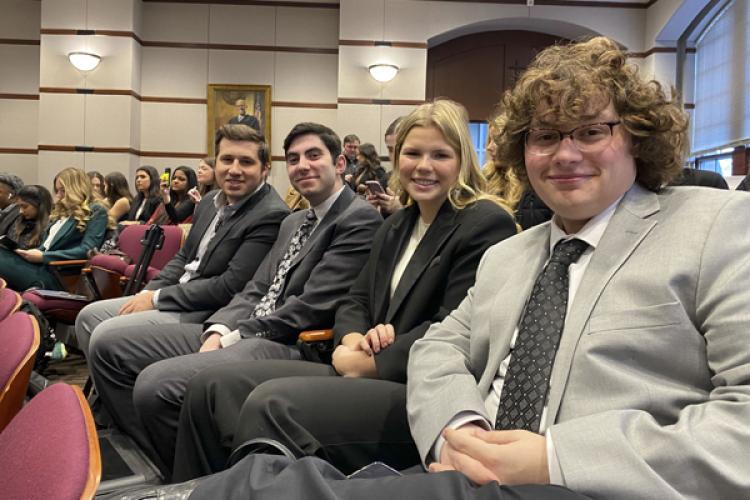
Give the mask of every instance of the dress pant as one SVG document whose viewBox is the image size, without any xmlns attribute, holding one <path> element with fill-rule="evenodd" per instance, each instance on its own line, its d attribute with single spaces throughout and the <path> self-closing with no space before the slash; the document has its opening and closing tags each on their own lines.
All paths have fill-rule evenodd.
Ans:
<svg viewBox="0 0 750 500">
<path fill-rule="evenodd" d="M 297 457 L 318 456 L 346 472 L 351 472 L 375 460 L 383 461 L 397 468 L 405 468 L 419 463 L 418 453 L 409 431 L 405 404 L 406 392 L 405 385 L 387 381 L 338 377 L 330 366 L 312 362 L 261 361 L 251 364 L 243 363 L 210 368 L 202 372 L 190 381 L 180 420 L 174 474 L 174 481 L 181 481 L 224 470 L 231 450 L 251 439 L 272 439 L 287 447 Z"/>
<path fill-rule="evenodd" d="M 247 500 L 290 500 L 294 499 L 319 500 L 383 500 L 406 499 L 455 500 L 585 500 L 589 498 L 559 486 L 539 485 L 503 486 L 493 482 L 480 486 L 473 483 L 460 472 L 418 473 L 368 479 L 349 479 L 330 464 L 313 457 L 292 461 L 285 457 L 255 454 L 247 457 L 228 470 L 202 479 L 191 493 L 190 500 Z"/>
<path fill-rule="evenodd" d="M 175 443 L 180 410 L 188 380 L 202 369 L 226 363 L 268 358 L 277 359 L 299 359 L 299 352 L 294 348 L 263 339 L 250 338 L 242 340 L 226 348 L 200 354 L 202 326 L 198 324 L 150 325 L 111 328 L 95 333 L 91 340 L 88 367 L 102 403 L 118 428 L 131 437 L 152 460 L 166 478 L 170 477 L 173 466 Z"/>
</svg>

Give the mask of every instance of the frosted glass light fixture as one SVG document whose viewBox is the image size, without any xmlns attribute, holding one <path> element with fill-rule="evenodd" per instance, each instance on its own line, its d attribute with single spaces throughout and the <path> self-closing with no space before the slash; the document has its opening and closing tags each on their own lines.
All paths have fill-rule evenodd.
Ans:
<svg viewBox="0 0 750 500">
<path fill-rule="evenodd" d="M 368 67 L 371 76 L 378 81 L 383 83 L 391 81 L 395 77 L 399 70 L 397 66 L 390 64 L 375 64 Z"/>
<path fill-rule="evenodd" d="M 81 71 L 91 71 L 97 67 L 101 59 L 98 55 L 86 52 L 72 52 L 68 54 L 69 60 L 74 67 Z"/>
</svg>

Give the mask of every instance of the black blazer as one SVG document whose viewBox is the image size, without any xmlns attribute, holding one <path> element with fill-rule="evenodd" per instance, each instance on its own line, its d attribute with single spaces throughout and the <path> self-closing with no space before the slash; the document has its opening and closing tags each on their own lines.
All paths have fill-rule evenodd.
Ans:
<svg viewBox="0 0 750 500">
<path fill-rule="evenodd" d="M 221 191 L 214 191 L 203 197 L 194 214 L 193 225 L 183 246 L 177 254 L 145 288 L 149 290 L 159 290 L 158 310 L 183 312 L 182 322 L 199 323 L 215 311 L 230 302 L 232 298 L 251 278 L 276 239 L 281 222 L 289 213 L 287 206 L 272 187 L 266 183 L 260 190 L 244 202 L 230 218 L 224 222 L 211 240 L 198 268 L 198 277 L 183 284 L 179 284 L 185 265 L 195 259 L 202 237 L 209 227 L 216 213 L 214 199 Z"/>
<path fill-rule="evenodd" d="M 236 295 L 228 305 L 215 313 L 206 321 L 206 325 L 223 324 L 232 330 L 238 328 L 243 338 L 257 336 L 285 344 L 294 344 L 299 333 L 304 330 L 329 327 L 333 323 L 335 311 L 340 304 L 367 258 L 375 232 L 381 224 L 382 219 L 374 208 L 350 190 L 345 188 L 292 262 L 279 295 L 275 311 L 267 316 L 253 319 L 252 314 L 256 305 L 268 290 L 294 233 L 306 218 L 306 211 L 302 210 L 292 214 L 283 222 L 277 240 L 252 279 L 241 293 Z"/>
<path fill-rule="evenodd" d="M 431 323 L 441 321 L 458 305 L 474 282 L 476 269 L 485 250 L 494 244 L 517 233 L 516 226 L 512 216 L 492 201 L 481 200 L 457 211 L 447 200 L 420 243 L 403 273 L 392 299 L 390 299 L 390 285 L 395 267 L 409 241 L 419 213 L 418 206 L 412 205 L 395 213 L 385 221 L 375 237 L 370 257 L 352 287 L 348 298 L 336 313 L 334 332 L 336 345 L 347 333 L 356 332 L 364 334 L 376 324 L 392 324 L 396 333 L 395 343 L 375 356 L 375 362 L 379 378 L 405 383 L 409 349 L 413 343 L 424 335 Z"/>
<path fill-rule="evenodd" d="M 139 193 L 131 203 L 131 207 L 126 220 L 133 221 L 137 220 L 142 223 L 148 221 L 155 211 L 158 208 L 162 201 L 160 196 L 153 196 L 146 199 L 146 203 L 143 210 L 136 220 L 136 214 L 143 200 L 142 194 Z"/>
</svg>

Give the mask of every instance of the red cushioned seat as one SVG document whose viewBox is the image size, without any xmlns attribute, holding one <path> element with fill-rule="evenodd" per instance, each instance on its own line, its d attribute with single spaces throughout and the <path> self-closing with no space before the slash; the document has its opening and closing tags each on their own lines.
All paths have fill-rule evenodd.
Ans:
<svg viewBox="0 0 750 500">
<path fill-rule="evenodd" d="M 0 322 L 0 432 L 21 409 L 27 389 L 36 351 L 40 342 L 38 326 L 35 320 L 28 314 L 21 312 L 17 312 Z"/>
<path fill-rule="evenodd" d="M 16 292 L 7 288 L 0 288 L 0 320 L 3 320 L 11 314 L 18 310 L 21 304 L 21 296 Z"/>
<path fill-rule="evenodd" d="M 101 477 L 101 463 L 98 442 L 92 416 L 80 389 L 61 383 L 50 386 L 35 397 L 22 409 L 0 435 L 0 482 L 3 500 L 72 500 L 93 498 Z"/>
</svg>

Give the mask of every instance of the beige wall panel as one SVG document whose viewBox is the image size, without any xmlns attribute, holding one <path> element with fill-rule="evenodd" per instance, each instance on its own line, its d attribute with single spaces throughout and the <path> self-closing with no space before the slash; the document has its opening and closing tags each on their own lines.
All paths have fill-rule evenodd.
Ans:
<svg viewBox="0 0 750 500">
<path fill-rule="evenodd" d="M 64 168 L 70 167 L 85 168 L 84 161 L 84 154 L 79 152 L 40 151 L 38 155 L 38 176 L 37 183 L 46 187 L 53 192 L 53 187 L 54 177 Z"/>
<path fill-rule="evenodd" d="M 268 177 L 268 183 L 278 192 L 282 199 L 285 197 L 288 189 L 291 184 L 288 177 L 286 167 L 286 163 L 282 161 L 274 161 L 272 164 L 271 170 Z"/>
<path fill-rule="evenodd" d="M 37 167 L 38 159 L 36 154 L 0 154 L 0 171 L 11 173 L 17 175 L 27 184 L 38 184 L 37 173 Z"/>
<path fill-rule="evenodd" d="M 362 143 L 372 143 L 377 149 L 382 140 L 382 133 L 384 128 L 381 124 L 381 105 L 368 104 L 368 105 L 339 104 L 337 112 L 337 126 L 334 128 L 341 138 L 349 134 L 356 134 L 360 139 Z M 384 148 L 378 150 L 378 154 L 387 154 Z"/>
<path fill-rule="evenodd" d="M 132 110 L 131 101 L 137 101 L 131 96 L 86 95 L 85 100 L 85 140 L 87 146 L 102 147 L 132 147 L 133 142 L 131 136 L 131 116 Z"/>
<path fill-rule="evenodd" d="M 384 6 L 382 0 L 345 0 L 341 5 L 339 12 L 340 19 L 339 38 L 347 40 L 382 40 L 384 36 L 383 22 L 384 14 Z"/>
<path fill-rule="evenodd" d="M 135 43 L 133 47 L 131 62 L 132 68 L 130 75 L 130 88 L 136 92 L 142 95 L 142 77 L 143 69 L 142 71 L 143 57 L 143 47 L 139 44 Z"/>
<path fill-rule="evenodd" d="M 401 35 L 410 36 L 405 32 L 412 22 L 423 35 L 425 42 L 431 38 L 459 28 L 479 23 L 490 26 L 494 24 L 503 24 L 496 21 L 500 19 L 512 18 L 520 20 L 535 16 L 534 12 L 537 7 L 532 8 L 531 16 L 528 8 L 524 5 L 490 4 L 471 4 L 447 2 L 411 2 L 419 5 L 405 11 L 411 16 L 418 16 L 414 18 L 399 19 L 397 5 L 393 5 L 388 12 L 389 23 L 393 23 L 394 30 L 387 33 L 394 36 Z M 478 31 L 494 30 L 489 27 Z M 409 40 L 415 40 L 411 36 Z"/>
<path fill-rule="evenodd" d="M 405 1 L 387 1 L 385 9 L 385 20 L 384 39 L 389 40 L 415 42 L 426 42 L 430 35 L 430 25 L 426 16 L 430 12 L 426 10 L 423 2 Z M 478 8 L 483 9 L 488 6 L 479 6 L 473 5 L 468 8 L 456 9 L 460 11 L 471 10 Z"/>
<path fill-rule="evenodd" d="M 11 148 L 37 148 L 38 124 L 38 101 L 30 100 L 20 100 L 0 99 L 0 146 Z"/>
<path fill-rule="evenodd" d="M 41 27 L 55 29 L 82 29 L 86 28 L 85 4 L 87 0 L 42 0 L 41 5 Z"/>
<path fill-rule="evenodd" d="M 125 153 L 84 153 L 84 160 L 85 168 L 86 172 L 94 170 L 98 171 L 105 176 L 110 173 L 115 172 L 120 172 L 127 177 L 132 192 L 134 181 L 133 183 L 134 176 L 130 172 L 130 162 L 133 155 Z"/>
<path fill-rule="evenodd" d="M 38 93 L 39 85 L 39 63 L 40 59 L 39 50 L 39 46 L 0 45 L 0 67 L 5 68 L 12 68 L 12 70 L 5 70 L 0 72 L 0 92 L 7 93 L 17 93 L 34 94 Z"/>
<path fill-rule="evenodd" d="M 276 21 L 276 45 L 284 46 L 338 48 L 339 18 L 339 11 L 332 9 L 288 8 L 278 7 Z"/>
<path fill-rule="evenodd" d="M 84 95 L 60 94 L 41 94 L 39 102 L 39 144 L 52 145 L 84 145 Z"/>
<path fill-rule="evenodd" d="M 38 39 L 41 22 L 41 2 L 25 0 L 2 0 L 0 3 L 0 9 L 3 13 L 0 17 L 0 31 L 2 38 Z"/>
<path fill-rule="evenodd" d="M 131 143 L 133 148 L 137 149 L 141 149 L 141 111 L 142 103 L 135 99 L 131 99 L 130 102 L 130 124 L 129 122 Z"/>
<path fill-rule="evenodd" d="M 97 0 L 95 1 L 87 2 L 88 10 L 87 20 L 88 22 L 88 29 L 130 31 L 135 31 L 136 4 L 140 4 L 141 0 Z"/>
<path fill-rule="evenodd" d="M 209 35 L 211 43 L 217 43 L 251 45 L 275 45 L 276 7 L 260 6 L 220 5 L 212 5 L 210 12 L 210 22 Z"/>
<path fill-rule="evenodd" d="M 341 46 L 339 53 L 339 79 L 338 83 L 339 97 L 362 98 L 381 98 L 419 100 L 424 99 L 425 93 L 426 67 L 426 50 L 386 47 L 367 47 Z M 372 78 L 367 70 L 368 66 L 379 63 L 396 64 L 401 70 L 391 82 L 379 83 Z"/>
<path fill-rule="evenodd" d="M 133 39 L 123 37 L 42 35 L 40 57 L 41 60 L 40 86 L 47 87 L 100 88 L 131 89 L 133 83 L 132 74 L 133 70 L 134 54 L 137 49 L 137 44 Z M 73 51 L 86 51 L 96 53 L 102 57 L 102 61 L 96 69 L 85 74 L 74 68 L 68 59 L 67 54 Z"/>
<path fill-rule="evenodd" d="M 206 105 L 154 103 L 144 102 L 141 109 L 141 150 L 148 151 L 159 151 L 189 153 L 204 153 L 206 149 Z"/>
<path fill-rule="evenodd" d="M 275 56 L 274 52 L 254 51 L 212 50 L 209 54 L 209 83 L 220 84 L 257 84 L 272 85 L 275 65 Z"/>
<path fill-rule="evenodd" d="M 337 87 L 338 55 L 287 53 L 280 52 L 276 54 L 276 60 L 274 84 L 272 91 L 273 99 L 279 101 L 329 103 L 335 103 L 337 98 Z"/>
<path fill-rule="evenodd" d="M 309 121 L 320 123 L 329 127 L 338 132 L 336 127 L 337 119 L 337 109 L 296 108 L 274 107 L 272 111 L 272 138 L 271 151 L 273 156 L 283 156 L 283 142 L 285 138 L 294 126 L 299 123 Z"/>
<path fill-rule="evenodd" d="M 144 47 L 142 51 L 142 95 L 149 96 L 198 98 L 206 98 L 206 84 L 208 61 L 208 51 L 200 49 L 187 49 Z"/>
<path fill-rule="evenodd" d="M 204 43 L 208 42 L 208 18 L 209 6 L 204 4 L 153 3 L 149 2 L 142 5 L 142 30 L 141 35 L 144 40 L 153 41 L 185 42 Z"/>
</svg>

